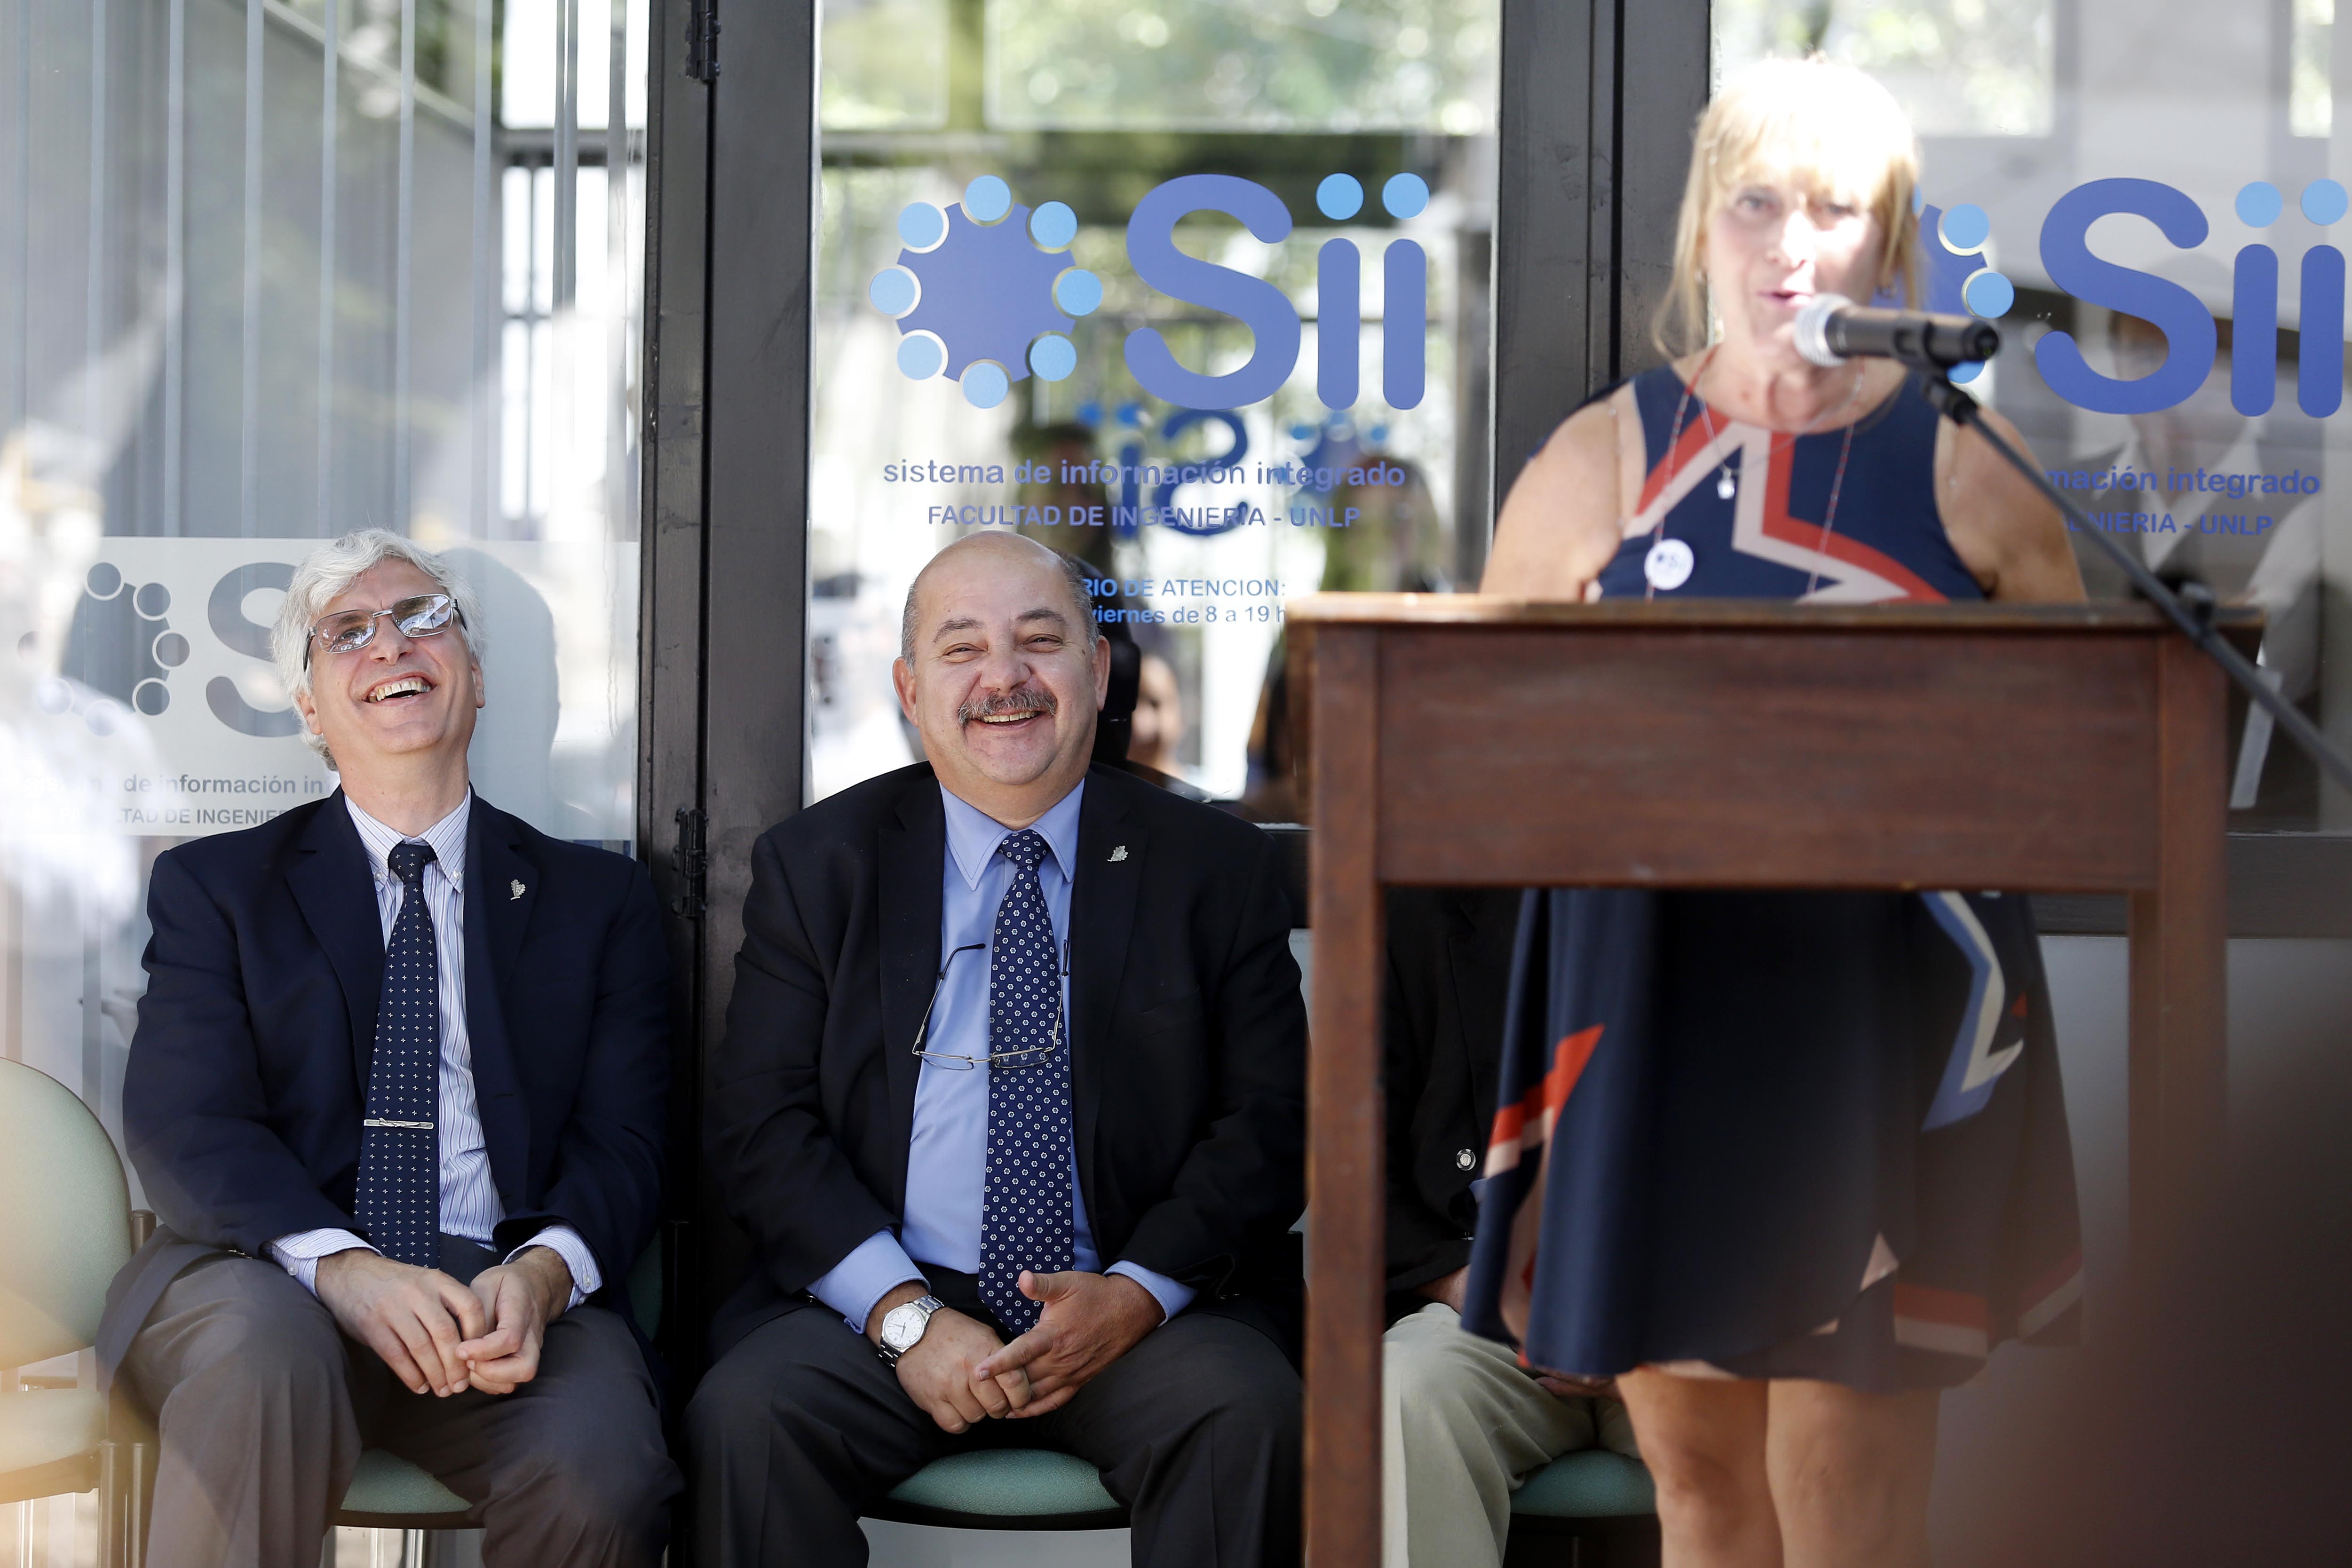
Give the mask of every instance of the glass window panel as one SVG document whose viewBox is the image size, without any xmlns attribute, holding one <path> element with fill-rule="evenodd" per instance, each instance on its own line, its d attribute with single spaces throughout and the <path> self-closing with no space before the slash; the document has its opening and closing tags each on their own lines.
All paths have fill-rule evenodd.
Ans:
<svg viewBox="0 0 2352 1568">
<path fill-rule="evenodd" d="M 1717 0 L 1713 9 L 1716 79 L 1756 58 L 1817 52 L 1871 71 L 1897 94 L 1922 135 L 2043 136 L 2051 132 L 2055 100 L 2053 12 L 2064 0 Z"/>
<path fill-rule="evenodd" d="M 821 44 L 821 112 L 823 128 L 829 132 L 934 129 L 947 122 L 949 89 L 947 61 L 950 29 L 948 0 L 834 0 L 824 6 Z"/>
<path fill-rule="evenodd" d="M 1494 4 L 1102 6 L 1073 0 L 1015 7 L 961 0 L 949 8 L 946 122 L 940 131 L 839 129 L 852 90 L 825 77 L 811 511 L 812 788 L 818 797 L 914 759 L 888 680 L 906 589 L 933 552 L 975 528 L 1012 525 L 1091 564 L 1119 629 L 1140 647 L 1152 702 L 1129 757 L 1270 821 L 1297 816 L 1280 752 L 1281 601 L 1316 590 L 1462 586 L 1486 519 L 1457 517 L 1456 496 L 1485 494 L 1486 431 L 1460 425 L 1488 373 L 1483 322 L 1493 206 Z M 1280 211 L 1279 237 L 1259 241 L 1231 211 L 1198 211 L 1171 225 L 1170 242 L 1266 306 L 1255 327 L 1200 290 L 1135 265 L 1130 221 L 1150 193 L 1194 172 L 1227 175 Z M 1199 393 L 1135 369 L 1130 333 L 1158 333 L 1182 371 L 1217 376 L 1258 364 L 1255 389 Z M 1127 75 L 1039 106 L 1028 94 L 1039 71 L 1118 57 Z M 1042 237 L 979 226 L 989 180 L 1002 181 L 1015 224 L 1056 203 L 1063 223 Z M 875 279 L 901 266 L 933 290 L 934 312 L 877 304 Z M 1334 244 L 1358 265 L 1355 300 L 1323 297 L 1319 257 Z M 1323 344 L 1339 339 L 1356 351 L 1355 386 L 1325 381 Z M 1075 270 L 1098 287 L 1099 303 L 1063 311 L 1055 276 Z M 968 360 L 994 360 L 1006 374 L 1001 401 L 962 380 Z M 1249 97 L 1213 113 L 1198 89 L 1220 69 Z M 975 138 L 1005 124 L 1089 128 L 1083 137 Z M 947 298 L 971 267 L 1011 268 L 1003 285 Z M 925 215 L 955 226 L 937 251 L 906 226 Z M 1155 82 L 1190 72 L 1186 91 L 1154 107 Z M 828 6 L 827 37 L 867 6 Z M 1390 265 L 1413 282 L 1410 301 L 1390 296 Z M 949 373 L 920 363 L 931 332 Z M 981 258 L 990 233 L 1013 242 Z"/>
<path fill-rule="evenodd" d="M 2330 64 L 2335 5 L 2333 0 L 2294 0 L 2289 117 L 2292 132 L 2297 136 L 2327 137 L 2332 127 L 2332 87 Z"/>
<path fill-rule="evenodd" d="M 1467 136 L 1491 132 L 1494 121 L 1498 0 L 989 0 L 986 113 L 992 126 L 1041 128 L 1185 128 L 1238 130 L 1412 130 Z"/>
<path fill-rule="evenodd" d="M 327 535 L 387 525 L 449 552 L 486 600 L 491 699 L 471 759 L 482 796 L 560 837 L 626 847 L 633 837 L 637 596 L 635 407 L 644 204 L 641 139 L 601 127 L 618 25 L 624 73 L 642 76 L 646 0 L 581 0 L 583 79 L 572 210 L 556 210 L 551 4 L 487 0 L 415 0 L 415 37 L 402 38 L 402 0 L 0 0 L 0 1050 L 73 1086 L 112 1124 L 139 992 L 146 868 L 173 843 L 247 825 L 331 791 L 335 780 L 302 745 L 266 644 L 291 566 Z M 37 1505 L 0 1508 L 0 1539 L 45 1541 Z M 53 1568 L 76 1561 L 63 1537 L 28 1560 Z M 642 123 L 642 82 L 624 96 Z"/>
<path fill-rule="evenodd" d="M 2334 31 L 2332 0 L 2293 0 L 2218 15 L 2198 0 L 1924 0 L 1874 6 L 1802 0 L 1718 0 L 1714 41 L 1718 79 L 1751 58 L 1818 46 L 1875 72 L 1916 118 L 1924 160 L 1922 218 L 1934 308 L 1993 316 L 2004 348 L 1973 386 L 2019 426 L 2042 462 L 2111 535 L 2162 574 L 2206 582 L 2226 601 L 2261 607 L 2268 616 L 2261 662 L 2341 745 L 2352 740 L 2352 618 L 2343 612 L 2352 554 L 2343 362 L 2342 256 L 2352 135 L 2332 121 L 2333 80 L 2351 67 Z M 2232 739 L 2234 829 L 2352 831 L 2352 801 L 2322 784 L 2310 762 L 2257 721 Z M 2079 536 L 2074 549 L 2093 596 L 2121 595 L 2121 577 Z M 2053 69 L 2050 38 L 2080 40 L 2065 74 Z M 2276 266 L 2275 321 L 2252 281 Z M 2193 39 L 2187 50 L 2149 51 L 2150 38 Z M 2082 250 L 2129 271 L 2101 273 Z"/>
</svg>

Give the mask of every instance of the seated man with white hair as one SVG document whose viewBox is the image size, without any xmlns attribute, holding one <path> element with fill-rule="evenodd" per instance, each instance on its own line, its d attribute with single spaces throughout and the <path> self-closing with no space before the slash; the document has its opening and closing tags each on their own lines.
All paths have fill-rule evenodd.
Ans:
<svg viewBox="0 0 2352 1568">
<path fill-rule="evenodd" d="M 647 873 L 624 858 L 551 838 L 471 794 L 467 751 L 485 699 L 479 605 L 439 558 L 385 531 L 365 531 L 321 546 L 296 571 L 274 631 L 274 654 L 308 733 L 342 787 L 257 827 L 186 843 L 160 857 L 152 873 L 148 974 L 123 1091 L 126 1143 L 163 1226 L 114 1282 L 98 1346 L 103 1376 L 120 1375 L 158 1417 L 162 1440 L 148 1562 L 154 1565 L 312 1563 L 364 1447 L 382 1447 L 426 1468 L 468 1501 L 493 1563 L 647 1565 L 660 1561 L 678 1473 L 666 1453 L 654 1386 L 621 1285 L 657 1224 L 667 1065 L 667 963 Z"/>
</svg>

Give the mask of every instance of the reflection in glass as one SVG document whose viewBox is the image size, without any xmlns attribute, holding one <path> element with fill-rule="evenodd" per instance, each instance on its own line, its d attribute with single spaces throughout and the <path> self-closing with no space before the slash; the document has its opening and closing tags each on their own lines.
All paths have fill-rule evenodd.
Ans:
<svg viewBox="0 0 2352 1568">
<path fill-rule="evenodd" d="M 1085 129 L 1118 127 L 1278 131 L 1419 130 L 1469 136 L 1493 130 L 1498 30 L 1496 0 L 1268 0 L 1257 5 L 1215 0 L 989 0 L 987 112 L 992 126 Z"/>
<path fill-rule="evenodd" d="M 320 538 L 366 524 L 394 526 L 458 555 L 490 607 L 489 709 L 474 752 L 482 793 L 557 836 L 625 845 L 634 832 L 637 422 L 646 0 L 0 0 L 0 1050 L 72 1086 L 112 1125 L 142 976 L 144 876 L 157 852 L 184 838 L 248 825 L 333 788 L 305 749 L 268 658 L 267 630 L 294 564 Z M 0 1563 L 65 1568 L 90 1538 L 71 1500 L 0 1507 Z"/>
<path fill-rule="evenodd" d="M 1718 82 L 1753 59 L 1819 52 L 1870 71 L 1894 91 L 1922 137 L 1951 135 L 2042 136 L 2052 129 L 2055 98 L 2053 11 L 2064 0 L 1716 0 L 1713 78 Z"/>
<path fill-rule="evenodd" d="M 1192 788 L 1232 800 L 1246 792 L 1286 597 L 1334 584 L 1444 588 L 1475 580 L 1486 531 L 1486 296 L 1494 196 L 1496 0 L 1106 4 L 1079 0 L 1003 5 L 958 0 L 943 7 L 950 51 L 936 79 L 908 67 L 898 82 L 944 81 L 940 132 L 877 128 L 882 79 L 829 66 L 824 85 L 811 524 L 812 786 L 819 797 L 915 759 L 888 681 L 906 587 L 932 552 L 974 526 L 1015 526 L 1096 569 L 1114 634 L 1138 644 L 1139 711 L 1129 757 Z M 1129 224 L 1146 195 L 1192 173 L 1230 177 L 1278 202 L 1288 233 L 1265 241 L 1221 209 L 1174 219 L 1173 249 L 1253 289 L 1270 331 L 1145 279 Z M 1137 333 L 1154 335 L 1183 373 L 1221 377 L 1261 359 L 1265 387 L 1224 407 L 1188 407 L 1156 395 L 1131 367 Z M 826 32 L 873 26 L 879 5 L 827 7 Z M 1327 247 L 1354 260 L 1355 287 L 1325 268 Z M 1419 298 L 1391 299 L 1391 273 Z"/>
<path fill-rule="evenodd" d="M 2018 425 L 2041 459 L 2105 528 L 2161 574 L 2203 581 L 2226 601 L 2261 607 L 2268 619 L 2260 661 L 2273 680 L 2342 742 L 2352 735 L 2352 620 L 2339 612 L 2352 560 L 2352 501 L 2335 493 L 2346 471 L 2340 359 L 2308 334 L 2342 335 L 2325 282 L 2346 239 L 2339 186 L 2352 163 L 2332 127 L 2333 0 L 2298 0 L 2232 13 L 2227 26 L 2200 0 L 1909 0 L 1886 7 L 1800 0 L 1720 0 L 1714 10 L 1718 72 L 1762 54 L 1817 47 L 1879 73 L 1920 124 L 1935 308 L 1994 312 L 2005 348 L 1974 387 Z M 2232 739 L 2233 829 L 2352 831 L 2352 807 L 2258 719 Z M 2121 282 L 2063 264 L 2069 227 L 2053 210 L 2095 181 L 2154 181 L 2194 206 L 2198 230 L 2168 237 L 2148 216 L 2117 208 L 2090 219 L 2082 241 L 2097 259 L 2132 270 Z M 2152 405 L 2135 387 L 2196 353 L 2205 316 L 2213 321 L 2212 360 Z M 2075 550 L 2095 598 L 2123 594 L 2120 577 L 2082 540 Z M 2252 303 L 2243 278 L 2276 268 L 2275 326 Z M 2047 367 L 2072 353 L 2092 378 L 2061 395 Z M 2082 39 L 2073 81 L 2053 75 L 2051 38 Z M 2153 51 L 2134 41 L 2162 38 L 2183 47 Z"/>
</svg>

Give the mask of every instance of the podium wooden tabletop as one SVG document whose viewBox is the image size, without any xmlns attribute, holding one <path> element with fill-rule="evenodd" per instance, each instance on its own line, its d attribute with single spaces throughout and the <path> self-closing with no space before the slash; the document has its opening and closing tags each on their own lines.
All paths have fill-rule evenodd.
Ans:
<svg viewBox="0 0 2352 1568">
<path fill-rule="evenodd" d="M 1754 631 L 1863 630 L 1886 632 L 2029 630 L 2041 633 L 2150 634 L 2168 625 L 2152 605 L 2117 601 L 2069 605 L 1970 603 L 1966 604 L 1811 605 L 1753 599 L 1570 602 L 1520 599 L 1496 595 L 1331 593 L 1292 598 L 1285 608 L 1289 622 L 1309 627 L 1349 626 L 1635 628 L 1695 626 Z M 2218 611 L 2215 623 L 2237 639 L 2262 625 L 2259 610 L 2231 607 Z"/>
</svg>

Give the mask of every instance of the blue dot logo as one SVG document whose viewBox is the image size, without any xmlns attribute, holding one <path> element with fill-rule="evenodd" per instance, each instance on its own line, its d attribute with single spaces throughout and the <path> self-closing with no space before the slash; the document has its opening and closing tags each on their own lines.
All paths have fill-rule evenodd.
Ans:
<svg viewBox="0 0 2352 1568">
<path fill-rule="evenodd" d="M 1041 379 L 1049 383 L 1064 381 L 1074 373 L 1076 363 L 1076 349 L 1070 340 L 1058 334 L 1045 334 L 1033 345 L 1028 355 L 1031 371 Z"/>
<path fill-rule="evenodd" d="M 1083 316 L 1092 313 L 1101 303 L 1104 291 L 1100 278 L 1090 271 L 1075 268 L 1063 274 L 1055 285 L 1054 297 L 1060 309 L 1073 316 Z"/>
<path fill-rule="evenodd" d="M 915 275 L 904 268 L 893 266 L 877 274 L 869 285 L 869 300 L 876 309 L 893 318 L 902 317 L 914 308 L 919 299 L 919 284 Z"/>
<path fill-rule="evenodd" d="M 973 406 L 984 409 L 995 407 L 1004 400 L 1010 390 L 1010 381 L 1003 368 L 992 362 L 983 361 L 973 363 L 965 371 L 961 382 L 965 399 Z"/>
<path fill-rule="evenodd" d="M 919 251 L 927 251 L 936 247 L 946 236 L 948 226 L 946 216 L 938 206 L 929 203 L 910 203 L 900 214 L 898 226 L 899 236 L 907 247 Z"/>
<path fill-rule="evenodd" d="M 1353 217 L 1361 211 L 1364 201 L 1363 188 L 1359 181 L 1346 174 L 1335 173 L 1324 178 L 1318 187 L 1316 196 L 1318 210 L 1327 217 L 1336 220 L 1345 220 Z"/>
<path fill-rule="evenodd" d="M 2347 208 L 2347 194 L 2345 186 L 2335 180 L 2323 178 L 2306 184 L 2302 194 L 2300 205 L 2305 216 L 2314 224 L 2324 226 L 2331 225 L 2344 217 Z"/>
<path fill-rule="evenodd" d="M 901 372 L 911 379 L 925 380 L 937 375 L 945 365 L 947 357 L 944 346 L 936 336 L 925 331 L 902 338 L 898 349 L 897 360 Z"/>
<path fill-rule="evenodd" d="M 1005 217 L 1012 205 L 1012 193 L 1006 182 L 995 175 L 982 175 L 972 180 L 967 186 L 962 204 L 965 212 L 976 221 L 984 224 L 992 224 Z"/>
<path fill-rule="evenodd" d="M 2266 181 L 2248 183 L 2237 195 L 2234 205 L 2236 213 L 2241 221 L 2252 227 L 2265 227 L 2276 221 L 2284 211 L 2284 197 L 2277 186 Z"/>
<path fill-rule="evenodd" d="M 988 409 L 1003 403 L 1014 383 L 1034 374 L 1048 382 L 1065 379 L 1076 368 L 1076 349 L 1066 334 L 1103 300 L 1103 284 L 1092 272 L 1071 267 L 1068 248 L 1076 238 L 1077 216 L 1067 203 L 1049 200 L 1033 210 L 1013 201 L 1011 186 L 997 175 L 980 175 L 967 184 L 962 201 L 946 208 L 926 202 L 910 203 L 898 213 L 898 234 L 904 246 L 894 266 L 883 268 L 869 280 L 868 299 L 877 311 L 898 321 L 900 336 L 896 359 L 903 374 L 916 380 L 941 377 L 956 383 L 972 405 Z"/>
<path fill-rule="evenodd" d="M 1962 287 L 1963 300 L 1972 313 L 1986 319 L 1996 319 L 2006 314 L 2014 305 L 2015 289 L 2011 281 L 1999 272 L 1987 268 L 1973 274 Z"/>
<path fill-rule="evenodd" d="M 1964 204 L 1947 211 L 1940 221 L 1940 235 L 1946 247 L 1955 254 L 1969 254 L 1981 250 L 1990 237 L 1990 218 L 1982 208 L 1973 204 Z"/>
<path fill-rule="evenodd" d="M 1066 247 L 1075 238 L 1077 226 L 1075 211 L 1065 204 L 1057 201 L 1042 204 L 1032 216 L 1030 225 L 1032 237 L 1041 246 L 1050 250 Z"/>
<path fill-rule="evenodd" d="M 1407 173 L 1391 176 L 1383 185 L 1382 195 L 1383 205 L 1391 216 L 1400 219 L 1409 219 L 1419 216 L 1428 206 L 1429 192 L 1426 183 L 1417 174 Z"/>
</svg>

